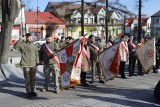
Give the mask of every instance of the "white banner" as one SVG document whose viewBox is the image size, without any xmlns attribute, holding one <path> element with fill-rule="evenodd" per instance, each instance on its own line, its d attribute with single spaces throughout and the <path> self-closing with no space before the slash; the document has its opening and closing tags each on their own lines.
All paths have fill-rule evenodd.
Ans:
<svg viewBox="0 0 160 107">
<path fill-rule="evenodd" d="M 138 56 L 138 58 L 140 61 L 144 70 L 144 72 L 146 72 L 152 67 L 156 65 L 156 58 L 155 43 L 155 38 L 151 38 L 153 39 L 148 40 L 142 47 L 137 49 L 136 52 Z"/>
<path fill-rule="evenodd" d="M 99 60 L 104 76 L 106 81 L 107 80 L 108 80 L 116 76 L 116 74 L 110 71 L 109 72 L 109 68 L 113 58 L 114 57 L 116 52 L 119 47 L 119 43 L 118 43 L 113 46 L 105 50 L 101 53 L 99 55 Z"/>
</svg>

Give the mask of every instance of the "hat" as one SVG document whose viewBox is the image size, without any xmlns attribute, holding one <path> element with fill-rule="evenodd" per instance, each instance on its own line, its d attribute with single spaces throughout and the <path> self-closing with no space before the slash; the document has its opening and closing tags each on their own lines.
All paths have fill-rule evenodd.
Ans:
<svg viewBox="0 0 160 107">
<path fill-rule="evenodd" d="M 93 35 L 91 35 L 87 38 L 91 39 L 95 36 Z"/>
<path fill-rule="evenodd" d="M 51 37 L 53 36 L 50 34 L 46 34 L 46 38 Z"/>
<path fill-rule="evenodd" d="M 67 40 L 72 40 L 74 39 L 70 36 L 65 39 Z"/>
<path fill-rule="evenodd" d="M 25 36 L 28 38 L 30 35 L 31 37 L 31 33 L 27 33 Z"/>
<path fill-rule="evenodd" d="M 66 37 L 62 36 L 61 39 L 64 39 Z"/>
</svg>

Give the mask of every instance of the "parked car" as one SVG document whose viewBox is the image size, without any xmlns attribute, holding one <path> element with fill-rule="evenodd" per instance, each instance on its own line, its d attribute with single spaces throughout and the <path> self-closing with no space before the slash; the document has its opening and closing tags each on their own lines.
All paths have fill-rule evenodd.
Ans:
<svg viewBox="0 0 160 107">
<path fill-rule="evenodd" d="M 44 44 L 45 42 L 46 44 L 46 40 L 44 39 L 40 39 L 35 41 L 34 40 L 34 44 L 38 47 Z"/>
</svg>

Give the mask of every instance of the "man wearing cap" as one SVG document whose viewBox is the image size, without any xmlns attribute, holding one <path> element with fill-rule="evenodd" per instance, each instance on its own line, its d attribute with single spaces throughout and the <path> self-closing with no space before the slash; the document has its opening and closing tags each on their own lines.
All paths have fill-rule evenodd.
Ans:
<svg viewBox="0 0 160 107">
<path fill-rule="evenodd" d="M 49 83 L 50 73 L 52 73 L 54 83 L 55 89 L 55 91 L 58 95 L 60 91 L 59 88 L 59 79 L 58 81 L 59 71 L 58 67 L 55 57 L 57 56 L 52 56 L 52 58 L 48 59 L 50 58 L 46 58 L 48 57 L 56 51 L 59 50 L 59 47 L 57 43 L 52 40 L 52 35 L 50 34 L 46 34 L 46 43 L 44 43 L 41 47 L 39 54 L 40 60 L 43 61 L 44 64 L 43 69 L 44 74 L 45 78 L 44 88 L 42 90 L 43 92 L 48 91 L 48 87 Z"/>
<path fill-rule="evenodd" d="M 20 64 L 23 68 L 24 77 L 25 81 L 26 93 L 27 91 L 28 96 L 37 96 L 35 85 L 36 81 L 36 76 L 37 64 L 39 63 L 38 50 L 36 46 L 32 41 L 33 40 L 31 35 L 32 34 L 28 33 L 26 35 L 26 41 L 24 41 L 25 39 L 25 37 L 21 37 L 15 44 L 14 47 L 16 50 L 20 50 L 21 54 L 22 54 Z"/>
<path fill-rule="evenodd" d="M 92 65 L 92 83 L 94 83 L 96 78 L 96 70 L 97 68 L 99 79 L 99 83 L 104 83 L 102 72 L 102 70 L 100 68 L 99 62 L 96 55 L 97 53 L 102 51 L 103 49 L 101 44 L 97 41 L 95 41 L 95 39 L 93 35 L 90 35 L 89 38 L 88 44 L 90 51 L 90 58 Z M 94 46 L 97 47 L 98 50 L 95 49 L 90 46 Z"/>
</svg>

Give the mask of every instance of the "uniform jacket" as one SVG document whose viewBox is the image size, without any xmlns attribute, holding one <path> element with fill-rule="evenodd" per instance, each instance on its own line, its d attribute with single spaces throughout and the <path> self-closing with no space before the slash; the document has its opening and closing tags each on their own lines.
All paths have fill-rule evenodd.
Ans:
<svg viewBox="0 0 160 107">
<path fill-rule="evenodd" d="M 43 44 L 40 49 L 39 53 L 40 61 L 41 61 L 49 56 L 46 51 L 44 47 L 45 44 Z M 59 47 L 57 43 L 53 41 L 52 42 L 48 43 L 50 42 L 47 42 L 47 45 L 52 52 L 54 52 L 60 49 L 59 48 Z M 44 60 L 44 64 L 55 64 L 55 60 L 54 62 L 53 58 L 49 59 Z"/>
<path fill-rule="evenodd" d="M 37 64 L 39 63 L 38 49 L 37 48 L 35 44 L 34 46 L 34 43 L 28 41 L 24 41 L 20 39 L 21 40 L 19 40 L 15 43 L 14 47 L 16 50 L 20 50 L 21 54 L 22 54 L 20 64 L 22 67 L 33 67 Z"/>
<path fill-rule="evenodd" d="M 90 59 L 93 60 L 97 60 L 97 57 L 95 56 L 97 53 L 94 49 L 90 48 L 89 49 L 90 53 L 89 51 L 90 55 Z M 99 43 L 101 42 L 96 41 L 92 43 L 94 45 L 98 47 L 99 48 L 99 52 L 101 52 L 103 49 L 101 44 Z M 89 45 L 88 44 L 88 46 L 89 46 Z"/>
</svg>

